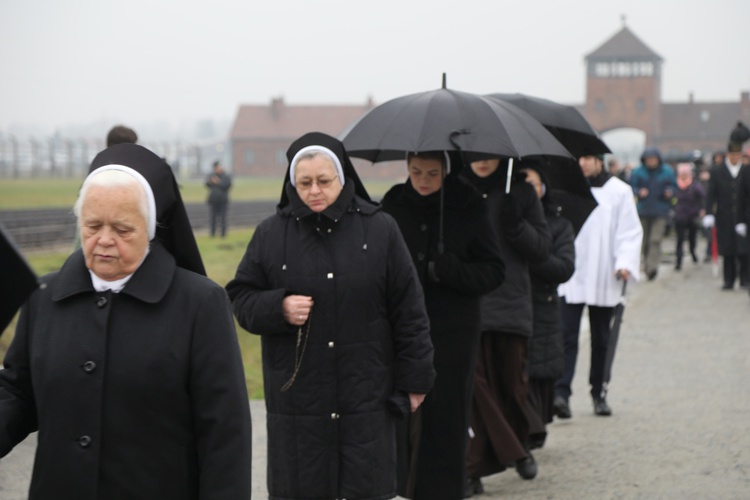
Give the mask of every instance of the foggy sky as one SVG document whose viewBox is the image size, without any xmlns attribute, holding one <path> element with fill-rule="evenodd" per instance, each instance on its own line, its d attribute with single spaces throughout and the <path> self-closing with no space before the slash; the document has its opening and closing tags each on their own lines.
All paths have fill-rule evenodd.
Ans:
<svg viewBox="0 0 750 500">
<path fill-rule="evenodd" d="M 449 88 L 476 93 L 521 92 L 569 103 L 583 103 L 585 92 L 584 57 L 621 29 L 623 13 L 630 30 L 663 58 L 662 99 L 668 102 L 685 102 L 692 91 L 696 101 L 738 101 L 741 90 L 750 90 L 750 52 L 747 48 L 750 2 L 745 0 L 583 1 L 380 0 L 373 2 L 350 0 L 205 1 L 0 0 L 0 133 L 31 125 L 53 129 L 79 124 L 124 122 L 128 124 L 163 123 L 174 127 L 187 120 L 232 120 L 240 103 L 266 104 L 274 97 L 283 97 L 287 104 L 357 104 L 371 97 L 378 103 L 402 95 L 439 88 L 442 73 L 447 72 Z"/>
</svg>

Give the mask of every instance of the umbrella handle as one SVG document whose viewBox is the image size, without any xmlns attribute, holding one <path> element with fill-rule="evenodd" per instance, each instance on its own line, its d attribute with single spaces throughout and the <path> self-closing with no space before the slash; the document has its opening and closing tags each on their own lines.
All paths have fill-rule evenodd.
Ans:
<svg viewBox="0 0 750 500">
<path fill-rule="evenodd" d="M 508 165 L 506 181 L 505 192 L 507 194 L 510 192 L 510 188 L 512 176 L 513 168 L 513 161 L 515 160 L 511 156 L 508 160 Z"/>
</svg>

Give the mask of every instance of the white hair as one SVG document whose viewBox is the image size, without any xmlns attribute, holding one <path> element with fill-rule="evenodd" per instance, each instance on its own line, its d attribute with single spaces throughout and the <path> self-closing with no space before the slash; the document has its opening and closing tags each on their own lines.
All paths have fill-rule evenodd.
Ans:
<svg viewBox="0 0 750 500">
<path fill-rule="evenodd" d="M 91 187 L 95 186 L 108 188 L 121 187 L 135 187 L 138 194 L 138 208 L 147 223 L 149 240 L 155 236 L 156 212 L 153 194 L 146 180 L 138 173 L 130 168 L 117 165 L 110 165 L 98 169 L 91 173 L 85 180 L 79 192 L 78 198 L 73 208 L 73 212 L 77 219 L 79 227 L 82 207 Z"/>
</svg>

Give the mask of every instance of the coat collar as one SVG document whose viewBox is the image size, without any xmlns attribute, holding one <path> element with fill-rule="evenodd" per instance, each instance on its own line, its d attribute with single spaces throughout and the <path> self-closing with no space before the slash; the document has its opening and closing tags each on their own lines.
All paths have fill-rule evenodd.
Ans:
<svg viewBox="0 0 750 500">
<path fill-rule="evenodd" d="M 174 258 L 157 241 L 152 241 L 150 253 L 121 292 L 146 303 L 157 303 L 164 297 L 172 282 L 176 267 Z M 82 249 L 72 253 L 50 285 L 53 301 L 60 301 L 78 294 L 87 293 L 95 293 L 89 273 L 86 267 Z"/>
</svg>

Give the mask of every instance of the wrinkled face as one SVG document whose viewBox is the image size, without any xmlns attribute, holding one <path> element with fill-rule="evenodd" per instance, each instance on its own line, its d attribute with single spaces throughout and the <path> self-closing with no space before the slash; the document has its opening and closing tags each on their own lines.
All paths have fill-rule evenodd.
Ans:
<svg viewBox="0 0 750 500">
<path fill-rule="evenodd" d="M 487 177 L 493 174 L 498 168 L 500 163 L 500 159 L 487 159 L 485 160 L 475 161 L 470 164 L 471 168 L 475 175 L 481 178 Z"/>
<path fill-rule="evenodd" d="M 409 179 L 414 189 L 422 196 L 427 196 L 436 192 L 441 188 L 442 182 L 442 166 L 439 160 L 416 157 L 412 157 L 409 161 L 408 168 Z"/>
<path fill-rule="evenodd" d="M 598 157 L 591 155 L 586 156 L 579 157 L 579 164 L 585 177 L 595 177 L 601 172 L 602 168 L 602 162 Z"/>
<path fill-rule="evenodd" d="M 534 187 L 536 193 L 539 199 L 541 199 L 543 195 L 542 190 L 542 183 L 541 178 L 537 171 L 532 169 L 524 169 L 521 171 L 526 173 L 526 182 L 530 184 Z"/>
<path fill-rule="evenodd" d="M 649 156 L 644 159 L 644 162 L 647 168 L 651 169 L 655 169 L 659 166 L 660 162 L 659 163 L 659 158 L 654 156 Z"/>
<path fill-rule="evenodd" d="M 103 280 L 110 281 L 124 278 L 135 271 L 145 255 L 149 243 L 146 219 L 140 209 L 141 193 L 137 185 L 111 187 L 91 186 L 81 207 L 81 212 L 79 221 L 83 251 L 87 268 Z"/>
<path fill-rule="evenodd" d="M 312 158 L 300 160 L 296 165 L 295 172 L 295 178 L 296 190 L 301 200 L 314 212 L 318 213 L 323 211 L 337 200 L 343 188 L 338 175 L 336 167 L 330 159 L 323 155 L 317 155 Z"/>
</svg>

